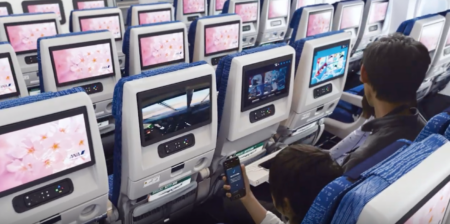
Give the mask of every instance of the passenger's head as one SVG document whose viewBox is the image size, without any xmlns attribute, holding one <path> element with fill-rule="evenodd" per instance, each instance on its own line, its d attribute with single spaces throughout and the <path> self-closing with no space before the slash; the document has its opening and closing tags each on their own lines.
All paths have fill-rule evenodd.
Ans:
<svg viewBox="0 0 450 224">
<path fill-rule="evenodd" d="M 397 33 L 378 40 L 369 45 L 365 50 L 361 68 L 361 80 L 364 84 L 366 105 L 373 107 L 376 100 L 387 102 L 393 104 L 414 104 L 416 101 L 416 92 L 425 78 L 428 69 L 431 62 L 428 50 L 422 43 L 404 35 Z M 364 111 L 368 111 L 366 107 Z"/>
<path fill-rule="evenodd" d="M 290 223 L 300 223 L 312 204 L 319 192 L 329 183 L 343 174 L 342 168 L 333 161 L 329 155 L 312 146 L 306 145 L 292 145 L 282 150 L 274 159 L 270 168 L 269 177 L 270 188 L 275 207 L 284 215 L 290 218 Z"/>
</svg>

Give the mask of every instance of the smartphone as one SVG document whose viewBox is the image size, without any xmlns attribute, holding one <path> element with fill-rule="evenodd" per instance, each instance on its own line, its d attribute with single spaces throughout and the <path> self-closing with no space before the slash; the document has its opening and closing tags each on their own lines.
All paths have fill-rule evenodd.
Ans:
<svg viewBox="0 0 450 224">
<path fill-rule="evenodd" d="M 233 157 L 228 159 L 223 163 L 223 164 L 228 184 L 230 187 L 229 193 L 231 193 L 231 199 L 234 200 L 239 199 L 245 196 L 246 194 L 245 186 L 242 173 L 239 157 Z"/>
</svg>

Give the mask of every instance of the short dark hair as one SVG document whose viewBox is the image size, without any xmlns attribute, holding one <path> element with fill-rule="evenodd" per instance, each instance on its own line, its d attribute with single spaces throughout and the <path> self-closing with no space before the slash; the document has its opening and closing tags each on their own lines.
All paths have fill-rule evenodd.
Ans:
<svg viewBox="0 0 450 224">
<path fill-rule="evenodd" d="M 343 169 L 331 159 L 330 155 L 310 145 L 293 145 L 284 149 L 273 159 L 269 174 L 269 180 L 271 192 L 275 203 L 277 207 L 285 207 L 284 198 L 288 198 L 292 209 L 295 214 L 295 220 L 291 220 L 291 224 L 294 221 L 300 223 L 303 219 L 319 192 L 329 183 L 343 174 Z"/>
<path fill-rule="evenodd" d="M 367 72 L 369 84 L 371 85 L 376 93 L 376 97 L 381 100 L 393 103 L 416 102 L 416 92 L 425 78 L 428 69 L 431 62 L 428 50 L 423 44 L 410 37 L 405 36 L 399 33 L 396 33 L 380 39 L 368 45 L 364 52 L 362 62 Z"/>
</svg>

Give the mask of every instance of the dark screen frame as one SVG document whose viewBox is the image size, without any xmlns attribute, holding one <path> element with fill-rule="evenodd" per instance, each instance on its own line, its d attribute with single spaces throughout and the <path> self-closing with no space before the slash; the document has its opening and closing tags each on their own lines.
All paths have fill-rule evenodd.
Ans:
<svg viewBox="0 0 450 224">
<path fill-rule="evenodd" d="M 10 42 L 11 42 L 9 33 L 7 28 L 10 26 L 14 26 L 29 25 L 34 24 L 49 23 L 53 22 L 55 27 L 56 33 L 57 36 L 59 33 L 58 27 L 56 22 L 58 21 L 54 19 L 48 19 L 46 20 L 29 21 L 23 22 L 19 22 L 5 23 L 4 26 L 5 32 L 9 43 Z M 34 53 L 37 53 L 37 47 L 36 45 L 36 49 L 32 50 L 22 51 L 18 52 L 14 50 L 18 56 L 19 55 Z"/>
<path fill-rule="evenodd" d="M 168 8 L 159 9 L 151 10 L 146 10 L 138 11 L 138 23 L 139 25 L 143 25 L 145 24 L 141 24 L 140 17 L 141 14 L 146 13 L 152 13 L 156 12 L 169 11 L 170 13 L 170 21 L 173 21 L 173 13 L 171 8 L 170 7 Z"/>
<path fill-rule="evenodd" d="M 9 2 L 0 2 L 0 7 L 6 7 L 8 12 L 8 16 L 9 15 L 13 14 L 13 10 L 12 7 Z"/>
<path fill-rule="evenodd" d="M 203 76 L 197 78 L 184 81 L 152 89 L 146 91 L 138 92 L 136 95 L 138 115 L 139 126 L 140 132 L 141 146 L 145 147 L 162 141 L 182 134 L 207 125 L 211 124 L 212 120 L 213 99 L 214 101 L 215 99 L 212 94 L 212 76 L 210 73 L 209 75 Z M 143 105 L 142 102 L 144 99 L 167 93 L 174 92 L 170 89 L 179 89 L 201 83 L 209 83 L 210 95 L 210 100 L 209 119 L 203 122 L 197 124 L 185 129 L 175 132 L 166 135 L 161 137 L 146 141 L 144 131 L 143 125 L 142 109 Z"/>
<path fill-rule="evenodd" d="M 115 41 L 120 41 L 123 39 L 123 35 L 122 22 L 123 21 L 119 13 L 111 13 L 107 14 L 98 15 L 84 16 L 80 16 L 78 17 L 80 29 L 82 32 L 83 30 L 81 21 L 85 19 L 93 19 L 107 17 L 118 17 L 118 19 L 120 26 L 120 38 L 115 38 Z M 87 29 L 86 31 L 88 31 Z"/>
<path fill-rule="evenodd" d="M 42 124 L 51 122 L 70 117 L 82 114 L 84 115 L 85 125 L 89 149 L 91 156 L 91 161 L 47 176 L 35 180 L 7 190 L 0 192 L 0 198 L 14 193 L 40 184 L 58 178 L 85 168 L 93 165 L 96 163 L 89 120 L 86 106 L 79 107 L 59 112 L 38 117 L 23 121 L 3 126 L 0 127 L 0 135 L 19 130 L 31 127 Z"/>
<path fill-rule="evenodd" d="M 235 3 L 234 9 L 234 13 L 236 13 L 236 6 L 240 5 L 251 4 L 257 3 L 256 4 L 258 5 L 258 1 L 249 1 L 247 2 L 239 2 Z M 258 6 L 257 8 L 257 19 L 248 21 L 242 21 L 242 23 L 248 23 L 257 22 L 258 16 Z"/>
<path fill-rule="evenodd" d="M 61 12 L 61 17 L 60 24 L 62 25 L 66 23 L 66 19 L 64 6 L 62 1 L 60 0 L 42 0 L 38 1 L 23 1 L 22 4 L 22 8 L 24 13 L 29 13 L 28 6 L 40 5 L 45 4 L 59 4 L 60 14 Z"/>
<path fill-rule="evenodd" d="M 78 5 L 79 2 L 88 2 L 99 1 L 103 1 L 106 8 L 107 6 L 108 8 L 107 1 L 108 0 L 72 0 L 73 4 L 73 8 L 76 10 L 79 10 Z"/>
<path fill-rule="evenodd" d="M 290 54 L 260 62 L 243 66 L 242 71 L 242 84 L 241 91 L 242 89 L 241 100 L 241 113 L 263 105 L 285 97 L 289 95 L 290 90 L 290 86 L 292 67 L 292 63 L 294 63 L 294 55 Z M 291 59 L 291 64 L 287 68 L 288 70 L 286 75 L 285 86 L 286 84 L 285 92 L 278 95 L 267 98 L 258 102 L 254 103 L 247 104 L 248 96 L 248 90 L 249 88 L 248 83 L 248 79 L 250 75 L 246 72 L 253 70 L 258 69 L 280 62 L 286 61 Z"/>
<path fill-rule="evenodd" d="M 15 71 L 14 65 L 12 61 L 11 54 L 8 52 L 4 53 L 0 53 L 0 59 L 7 58 L 8 58 L 9 63 L 13 78 L 14 83 L 16 88 L 16 92 L 14 93 L 10 93 L 2 95 L 0 95 L 0 100 L 17 96 L 21 95 L 20 94 L 20 88 L 18 85 L 17 79 L 16 77 L 17 75 Z"/>
<path fill-rule="evenodd" d="M 235 20 L 233 21 L 216 24 L 212 24 L 206 25 L 204 27 L 204 54 L 205 56 L 209 56 L 226 53 L 236 51 L 240 49 L 241 43 L 240 39 L 242 30 L 241 29 L 241 24 L 240 20 Z M 232 25 L 234 24 L 238 24 L 238 46 L 235 48 L 219 51 L 214 52 L 207 54 L 206 51 L 206 31 L 208 28 L 212 28 L 217 27 L 228 25 Z"/>
<path fill-rule="evenodd" d="M 102 39 L 104 40 L 99 40 L 87 42 L 55 46 L 49 47 L 49 52 L 52 65 L 53 73 L 57 87 L 62 87 L 66 86 L 80 83 L 84 83 L 90 81 L 101 79 L 108 77 L 116 76 L 115 75 L 115 57 L 116 57 L 113 53 L 113 49 L 112 45 L 116 43 L 111 42 L 111 39 Z M 110 49 L 112 64 L 112 69 L 113 69 L 112 73 L 102 75 L 88 78 L 84 79 L 76 80 L 68 82 L 60 83 L 58 79 L 57 74 L 53 52 L 54 51 L 64 50 L 76 48 L 90 46 L 94 45 L 98 45 L 100 44 L 110 44 Z"/>
<path fill-rule="evenodd" d="M 410 218 L 419 210 L 437 193 L 447 184 L 450 182 L 450 176 L 448 176 L 440 183 L 430 192 L 422 199 L 415 205 L 401 218 L 395 223 L 397 224 L 404 224 Z M 446 209 L 446 213 L 448 210 L 448 206 Z M 445 218 L 445 213 L 444 216 Z"/>
<path fill-rule="evenodd" d="M 173 64 L 186 62 L 185 61 L 186 57 L 186 44 L 189 44 L 186 42 L 185 33 L 185 29 L 181 28 L 181 29 L 172 30 L 159 32 L 155 33 L 143 34 L 138 35 L 139 52 L 140 58 L 140 63 L 141 71 L 142 71 L 154 68 Z M 182 32 L 183 38 L 183 58 L 181 59 L 167 62 L 145 66 L 143 64 L 142 58 L 143 58 L 141 49 L 144 47 L 141 44 L 141 39 L 151 37 L 163 35 L 177 33 L 179 33 Z"/>
<path fill-rule="evenodd" d="M 346 40 L 342 41 L 327 45 L 315 48 L 312 55 L 313 56 L 310 73 L 309 74 L 309 88 L 311 88 L 325 83 L 342 77 L 345 75 L 345 70 L 347 69 L 350 51 L 350 44 L 351 40 Z M 314 66 L 315 61 L 314 60 L 316 54 L 320 51 L 339 46 L 343 46 L 341 45 L 346 45 L 348 46 L 347 51 L 347 56 L 345 63 L 345 67 L 344 72 L 340 75 L 334 77 L 320 82 L 318 82 L 312 85 L 311 83 L 312 81 L 312 74 Z"/>
</svg>

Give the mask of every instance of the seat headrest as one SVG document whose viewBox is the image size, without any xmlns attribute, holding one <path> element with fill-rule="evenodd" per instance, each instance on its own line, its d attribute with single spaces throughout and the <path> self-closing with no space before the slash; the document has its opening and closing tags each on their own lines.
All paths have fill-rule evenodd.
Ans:
<svg viewBox="0 0 450 224">
<path fill-rule="evenodd" d="M 154 26 L 167 24 L 179 22 L 180 21 L 169 21 L 165 22 L 155 23 L 140 25 L 128 27 L 124 35 L 123 43 L 122 47 L 122 51 L 125 56 L 125 70 L 123 76 L 124 77 L 125 77 L 129 76 L 130 60 L 130 38 L 131 30 L 135 28 L 139 28 L 148 27 Z"/>
<path fill-rule="evenodd" d="M 320 6 L 326 5 L 330 5 L 325 3 L 323 4 L 318 4 L 305 6 L 300 8 L 295 11 L 293 15 L 289 24 L 289 27 L 293 29 L 292 33 L 291 40 L 295 41 L 297 32 L 298 30 L 299 23 L 300 23 L 303 11 L 303 9 L 308 8 Z"/>
<path fill-rule="evenodd" d="M 121 165 L 122 159 L 122 114 L 123 94 L 123 90 L 125 83 L 136 80 L 154 76 L 189 68 L 206 64 L 205 60 L 189 64 L 185 63 L 181 64 L 163 68 L 161 68 L 144 72 L 139 75 L 130 76 L 122 78 L 118 81 L 114 89 L 112 112 L 115 119 L 115 133 L 114 156 L 114 175 L 112 189 L 112 196 L 110 199 L 113 204 L 117 206 L 120 193 L 121 179 L 122 178 L 121 173 L 122 169 Z"/>
<path fill-rule="evenodd" d="M 409 36 L 410 35 L 416 21 L 429 18 L 435 16 L 439 14 L 429 14 L 427 15 L 426 15 L 418 17 L 408 20 L 405 21 L 401 23 L 396 32 L 398 32 L 404 34 L 405 36 Z"/>
<path fill-rule="evenodd" d="M 166 2 L 155 2 L 157 3 L 140 4 L 131 5 L 127 12 L 126 26 L 131 26 L 132 20 L 132 11 L 134 7 L 138 7 L 154 5 L 167 4 L 169 3 Z"/>
<path fill-rule="evenodd" d="M 229 12 L 229 8 L 230 0 L 226 0 L 222 9 L 222 13 L 220 14 L 227 14 Z"/>
<path fill-rule="evenodd" d="M 450 114 L 446 112 L 445 112 L 438 114 L 431 118 L 427 123 L 416 139 L 413 141 L 418 142 L 424 140 L 432 134 L 439 134 L 444 135 L 446 131 L 450 124 Z"/>
<path fill-rule="evenodd" d="M 295 66 L 295 71 L 297 71 L 298 65 L 300 61 L 303 49 L 305 43 L 310 40 L 317 39 L 342 33 L 345 32 L 342 30 L 338 30 L 340 31 L 333 31 L 315 35 L 313 36 L 307 37 L 294 42 L 291 41 L 290 44 L 295 50 L 296 51 Z"/>
<path fill-rule="evenodd" d="M 190 24 L 188 32 L 188 36 L 189 52 L 190 62 L 194 61 L 193 60 L 194 51 L 195 47 L 195 43 L 196 33 L 197 23 L 199 20 L 203 20 L 208 19 L 222 17 L 228 16 L 235 15 L 234 13 L 231 14 L 229 13 L 225 14 L 222 14 L 207 16 L 199 18 L 195 20 Z"/>
<path fill-rule="evenodd" d="M 219 93 L 218 98 L 217 104 L 218 112 L 218 130 L 220 130 L 221 120 L 225 103 L 225 100 L 227 89 L 229 75 L 233 58 L 260 52 L 265 51 L 276 48 L 286 46 L 286 43 L 281 43 L 277 44 L 272 44 L 264 46 L 252 48 L 244 51 L 228 55 L 222 58 L 217 66 L 216 71 L 216 75 L 217 89 Z"/>
<path fill-rule="evenodd" d="M 44 93 L 45 91 L 45 87 L 42 72 L 41 52 L 40 47 L 40 43 L 42 40 L 58 38 L 64 37 L 75 36 L 93 34 L 93 33 L 110 32 L 107 30 L 98 30 L 100 31 L 95 31 L 77 32 L 73 33 L 61 34 L 53 36 L 43 37 L 38 39 L 37 42 L 37 52 L 38 68 L 38 72 L 37 74 L 39 78 L 40 84 L 40 89 L 41 93 Z"/>
<path fill-rule="evenodd" d="M 73 14 L 74 12 L 85 11 L 103 10 L 113 9 L 117 7 L 104 7 L 102 8 L 93 8 L 87 9 L 73 10 L 71 11 L 69 19 L 69 30 L 72 34 L 73 30 L 73 24 L 72 22 L 73 18 Z"/>
<path fill-rule="evenodd" d="M 55 92 L 51 92 L 43 93 L 38 95 L 30 96 L 8 100 L 0 102 L 0 110 L 2 109 L 6 109 L 10 108 L 38 102 L 46 100 L 53 98 L 64 96 L 81 92 L 85 92 L 83 91 L 85 90 L 80 87 L 75 87 L 77 88 L 73 88 L 61 91 Z"/>
</svg>

